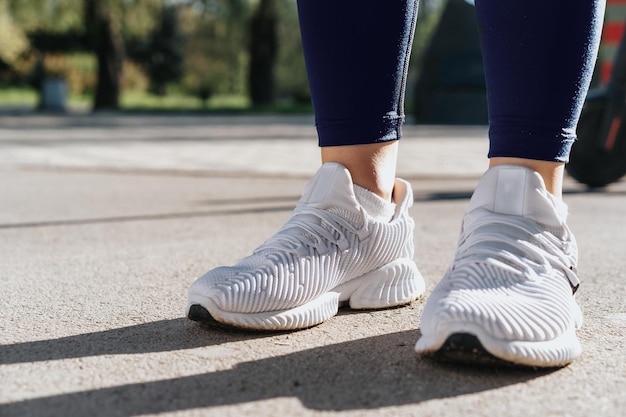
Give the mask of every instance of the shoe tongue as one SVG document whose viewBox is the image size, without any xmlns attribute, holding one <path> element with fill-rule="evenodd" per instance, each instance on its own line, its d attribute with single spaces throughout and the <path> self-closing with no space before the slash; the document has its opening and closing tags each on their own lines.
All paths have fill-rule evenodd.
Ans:
<svg viewBox="0 0 626 417">
<path fill-rule="evenodd" d="M 521 216 L 531 219 L 538 223 L 554 226 L 560 226 L 564 224 L 567 216 L 567 206 L 547 191 L 542 177 L 534 170 L 520 166 L 508 165 L 501 165 L 489 169 L 482 177 L 472 197 L 468 211 L 481 207 L 496 213 Z"/>
<path fill-rule="evenodd" d="M 310 206 L 321 209 L 330 210 L 349 220 L 362 217 L 359 204 L 355 195 L 353 185 L 352 178 L 349 171 L 343 166 L 337 163 L 326 163 L 319 170 L 306 186 L 297 206 Z"/>
</svg>

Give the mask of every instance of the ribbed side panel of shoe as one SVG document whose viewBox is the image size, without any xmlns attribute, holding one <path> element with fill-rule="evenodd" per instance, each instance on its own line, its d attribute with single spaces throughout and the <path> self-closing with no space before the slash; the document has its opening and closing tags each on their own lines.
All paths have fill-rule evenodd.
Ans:
<svg viewBox="0 0 626 417">
<path fill-rule="evenodd" d="M 554 339 L 573 325 L 571 311 L 574 300 L 566 280 L 560 273 L 550 276 L 537 276 L 532 280 L 522 281 L 519 276 L 492 265 L 480 264 L 453 271 L 447 279 L 448 287 L 436 289 L 433 293 L 436 303 L 428 302 L 422 315 L 428 319 L 423 321 L 423 332 L 430 334 L 440 332 L 439 328 L 446 328 L 449 323 L 476 324 L 492 337 L 501 340 L 540 341 Z"/>
<path fill-rule="evenodd" d="M 255 257 L 256 264 L 248 265 L 236 265 L 229 269 L 229 275 L 213 282 L 206 280 L 204 284 L 193 284 L 190 293 L 205 294 L 212 294 L 215 302 L 220 309 L 246 314 L 252 314 L 268 311 L 282 311 L 311 302 L 324 293 L 333 285 L 329 278 L 336 274 L 337 265 L 340 260 L 336 253 L 330 253 L 322 256 L 298 259 L 290 254 L 286 254 L 277 252 Z"/>
<path fill-rule="evenodd" d="M 342 298 L 349 297 L 349 306 L 354 309 L 372 309 L 389 307 L 408 303 L 416 299 L 425 292 L 425 283 L 414 262 L 409 259 L 399 259 L 346 284 L 342 289 Z"/>
<path fill-rule="evenodd" d="M 399 219 L 389 224 L 377 225 L 371 229 L 371 234 L 361 246 L 356 258 L 353 262 L 357 262 L 358 276 L 377 269 L 386 264 L 402 258 L 412 260 L 414 255 L 413 240 L 413 221 L 408 216 Z M 357 269 L 353 267 L 355 273 Z"/>
<path fill-rule="evenodd" d="M 372 224 L 371 233 L 362 243 L 354 237 L 350 244 L 351 250 L 341 253 L 334 252 L 309 258 L 291 259 L 280 253 L 266 254 L 266 265 L 254 268 L 254 273 L 244 273 L 217 286 L 222 292 L 223 296 L 218 300 L 221 308 L 248 314 L 253 314 L 265 311 L 288 310 L 304 304 L 312 303 L 339 283 L 351 281 L 378 269 L 399 259 L 411 265 L 411 271 L 399 271 L 395 274 L 399 283 L 382 286 L 377 283 L 371 292 L 395 291 L 399 294 L 390 294 L 378 302 L 377 307 L 373 305 L 366 308 L 378 308 L 406 303 L 417 297 L 413 294 L 419 293 L 423 280 L 413 262 L 413 222 L 408 216 L 390 224 Z M 306 322 L 314 321 L 314 318 L 306 318 Z M 407 282 L 400 282 L 402 277 Z"/>
</svg>

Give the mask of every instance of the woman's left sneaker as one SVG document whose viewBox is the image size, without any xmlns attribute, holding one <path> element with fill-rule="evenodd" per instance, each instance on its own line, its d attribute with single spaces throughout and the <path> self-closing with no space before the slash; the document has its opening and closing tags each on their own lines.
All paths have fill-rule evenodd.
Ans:
<svg viewBox="0 0 626 417">
<path fill-rule="evenodd" d="M 453 263 L 428 299 L 421 320 L 421 336 L 415 347 L 419 354 L 449 360 L 473 363 L 509 364 L 539 367 L 553 367 L 566 365 L 581 354 L 581 346 L 575 332 L 582 325 L 582 315 L 573 295 L 580 284 L 575 272 L 577 261 L 577 248 L 575 240 L 566 224 L 567 208 L 564 203 L 547 192 L 541 175 L 528 168 L 507 165 L 490 168 L 479 183 L 465 215 L 457 250 Z"/>
</svg>

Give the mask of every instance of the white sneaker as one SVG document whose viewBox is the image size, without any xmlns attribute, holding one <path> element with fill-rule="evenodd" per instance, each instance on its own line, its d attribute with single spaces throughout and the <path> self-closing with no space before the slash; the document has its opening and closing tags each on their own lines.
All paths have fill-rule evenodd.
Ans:
<svg viewBox="0 0 626 417">
<path fill-rule="evenodd" d="M 400 179 L 396 180 L 394 191 L 396 210 L 391 222 L 376 221 L 367 214 L 357 200 L 349 171 L 340 164 L 328 163 L 323 165 L 306 187 L 296 208 L 284 226 L 250 255 L 232 266 L 213 269 L 192 284 L 188 293 L 187 317 L 195 321 L 261 330 L 291 330 L 314 326 L 336 315 L 340 303 L 347 303 L 353 309 L 377 309 L 410 303 L 424 293 L 424 282 L 413 260 L 414 249 L 413 234 L 414 223 L 407 210 L 413 203 L 412 191 L 408 183 Z"/>
<path fill-rule="evenodd" d="M 421 337 L 415 346 L 418 354 L 434 356 L 441 359 L 483 363 L 503 363 L 541 367 L 563 366 L 581 354 L 581 346 L 574 331 L 582 325 L 582 315 L 573 295 L 580 282 L 574 272 L 577 261 L 577 248 L 574 238 L 565 223 L 567 212 L 566 205 L 548 193 L 540 175 L 526 167 L 510 166 L 496 166 L 487 171 L 479 183 L 465 215 L 457 251 L 453 263 L 427 300 L 421 321 Z"/>
</svg>

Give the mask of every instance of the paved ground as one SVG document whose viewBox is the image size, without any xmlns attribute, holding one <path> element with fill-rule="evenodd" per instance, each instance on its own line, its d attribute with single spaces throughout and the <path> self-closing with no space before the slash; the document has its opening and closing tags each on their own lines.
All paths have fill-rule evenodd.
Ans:
<svg viewBox="0 0 626 417">
<path fill-rule="evenodd" d="M 36 116 L 0 116 L 0 416 L 113 416 L 166 415 L 273 416 L 277 415 L 432 416 L 626 416 L 626 306 L 624 300 L 626 277 L 626 181 L 592 193 L 568 180 L 566 187 L 571 226 L 577 235 L 581 252 L 580 273 L 583 283 L 578 297 L 587 318 L 580 336 L 585 350 L 582 358 L 566 368 L 548 371 L 476 369 L 442 365 L 417 358 L 411 349 L 419 334 L 420 301 L 403 308 L 372 312 L 344 311 L 327 323 L 308 330 L 286 334 L 256 334 L 205 329 L 182 317 L 187 285 L 209 268 L 239 259 L 277 229 L 287 217 L 308 177 L 316 170 L 318 162 L 311 117 Z M 407 126 L 399 166 L 400 175 L 410 179 L 415 190 L 416 260 L 431 289 L 453 255 L 461 215 L 484 165 L 485 128 L 432 128 Z"/>
</svg>

